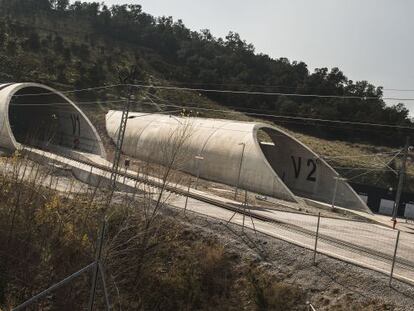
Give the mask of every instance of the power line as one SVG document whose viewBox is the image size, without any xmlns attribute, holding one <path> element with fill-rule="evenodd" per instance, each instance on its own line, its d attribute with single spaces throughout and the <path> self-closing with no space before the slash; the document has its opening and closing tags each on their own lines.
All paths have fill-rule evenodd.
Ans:
<svg viewBox="0 0 414 311">
<path fill-rule="evenodd" d="M 194 88 L 182 87 L 168 86 L 156 85 L 140 84 L 130 85 L 134 87 L 162 89 L 192 91 L 203 92 L 226 93 L 232 94 L 251 95 L 279 96 L 289 96 L 304 97 L 327 98 L 354 99 L 365 100 L 370 99 L 374 99 L 378 100 L 378 97 L 371 97 L 349 96 L 330 95 L 308 94 L 292 93 L 270 92 L 245 91 L 241 90 L 222 90 L 212 89 Z M 96 90 L 118 87 L 123 86 L 121 87 L 129 86 L 126 84 L 117 84 L 115 85 L 101 86 L 82 89 L 77 89 L 70 91 L 65 91 L 59 92 L 62 94 L 67 94 Z M 45 92 L 41 93 L 37 93 L 13 95 L 13 97 L 42 96 L 51 95 L 56 95 L 56 92 Z"/>
<path fill-rule="evenodd" d="M 284 119 L 319 122 L 354 125 L 365 126 L 372 126 L 390 128 L 405 129 L 412 130 L 414 127 L 387 124 L 371 123 L 353 121 L 341 120 L 333 120 L 318 118 L 314 118 L 295 116 L 278 115 L 266 113 L 247 112 L 242 110 L 238 107 L 228 107 L 238 110 L 236 111 L 232 111 L 191 106 L 175 105 L 169 104 L 164 106 L 176 107 L 181 108 L 194 109 L 227 113 L 235 113 L 240 112 L 248 115 Z M 74 90 L 60 93 L 72 93 L 117 87 L 126 85 L 122 84 L 114 85 L 102 86 Z M 173 89 L 182 90 L 205 90 L 203 89 L 180 88 L 165 86 L 157 86 L 138 84 L 140 85 L 132 85 L 136 87 L 153 88 Z M 49 92 L 45 93 L 39 93 L 29 94 L 13 95 L 19 97 L 27 96 L 48 95 L 50 94 L 59 95 L 54 92 Z M 105 103 L 105 101 L 98 101 L 94 102 L 78 102 L 77 105 L 83 105 Z M 47 104 L 26 104 L 28 105 L 67 105 L 67 103 L 45 103 Z M 244 110 L 263 111 L 256 109 L 246 109 Z M 212 92 L 216 91 L 225 92 L 218 90 L 207 90 Z M 269 93 L 273 95 L 277 93 Z M 25 104 L 18 104 L 21 105 L 27 105 Z M 116 100 L 111 102 L 117 102 Z"/>
<path fill-rule="evenodd" d="M 376 97 L 346 96 L 332 95 L 308 94 L 293 93 L 271 92 L 250 91 L 236 90 L 222 90 L 216 89 L 194 88 L 185 87 L 167 86 L 154 85 L 138 84 L 134 84 L 133 87 L 142 88 L 149 88 L 169 90 L 186 91 L 206 92 L 217 93 L 233 94 L 240 95 L 251 95 L 274 96 L 299 97 L 329 98 L 348 99 L 371 100 L 382 100 L 410 101 L 414 101 L 414 98 L 406 98 L 388 97 L 384 98 Z"/>
<path fill-rule="evenodd" d="M 53 92 L 52 91 L 48 92 L 39 93 L 23 94 L 14 94 L 13 97 L 18 97 L 37 96 L 55 95 L 64 94 L 69 94 L 88 91 L 105 89 L 118 87 L 123 86 L 127 86 L 124 84 L 113 84 L 115 85 L 100 86 L 87 88 L 81 89 L 77 89 L 69 91 L 59 91 L 59 93 Z"/>
<path fill-rule="evenodd" d="M 382 155 L 389 156 L 396 154 L 400 152 L 400 150 L 395 150 L 397 151 L 384 152 L 372 154 L 367 154 L 355 156 L 351 155 L 339 156 L 334 156 L 324 157 L 325 160 L 334 159 L 352 158 L 360 158 L 367 157 L 378 156 Z"/>
<path fill-rule="evenodd" d="M 159 106 L 166 107 L 180 107 L 188 109 L 201 110 L 207 110 L 215 112 L 221 112 L 229 114 L 235 114 L 242 113 L 245 115 L 255 115 L 245 111 L 245 110 L 252 111 L 263 111 L 267 112 L 266 110 L 254 109 L 244 108 L 241 111 L 239 107 L 225 106 L 230 109 L 234 109 L 234 111 L 230 110 L 223 110 L 204 108 L 196 106 L 187 106 L 172 104 L 166 100 L 152 94 L 148 93 L 148 95 L 152 96 L 161 101 L 162 101 L 168 104 L 158 104 Z M 278 120 L 277 123 L 284 123 L 304 125 L 311 125 L 305 122 L 297 122 L 298 120 Z M 343 127 L 335 126 L 331 125 L 321 124 L 325 127 L 343 129 Z M 277 115 L 271 114 L 267 114 L 266 117 L 277 117 Z M 364 131 L 373 131 L 373 130 L 365 128 Z M 328 120 L 331 121 L 343 121 L 341 120 Z M 380 132 L 380 130 L 375 130 L 375 132 Z M 289 117 L 288 115 L 283 117 Z M 388 132 L 382 131 L 386 133 Z M 389 125 L 392 126 L 394 125 Z"/>
<path fill-rule="evenodd" d="M 170 81 L 169 81 L 165 82 L 175 85 L 199 85 L 222 86 L 234 86 L 253 87 L 270 88 L 291 89 L 295 90 L 302 89 L 312 90 L 316 88 L 309 88 L 308 86 L 302 85 L 293 86 L 291 85 L 288 86 L 286 85 L 260 84 L 233 83 L 215 83 L 193 82 Z M 384 88 L 380 86 L 376 88 L 381 88 L 381 90 L 386 91 L 391 91 L 410 92 L 414 92 L 414 89 L 406 89 L 388 88 Z M 323 90 L 329 90 L 336 91 L 339 89 L 329 88 L 323 88 Z M 315 89 L 320 89 L 319 87 Z"/>
<path fill-rule="evenodd" d="M 244 115 L 257 116 L 290 120 L 303 121 L 321 122 L 339 124 L 355 125 L 364 126 L 370 126 L 401 129 L 410 130 L 414 130 L 414 127 L 406 126 L 393 125 L 389 124 L 369 123 L 353 121 L 339 120 L 334 120 L 318 118 L 312 118 L 291 116 L 271 114 L 265 113 L 257 113 L 242 111 L 236 111 L 220 109 L 205 108 L 201 107 L 193 106 L 178 105 L 174 104 L 157 104 L 161 107 L 172 107 L 184 109 L 190 109 L 207 111 L 218 112 L 229 114 L 243 113 Z M 61 107 L 71 106 L 71 104 L 67 102 L 57 102 L 53 103 L 22 103 L 14 104 L 13 107 L 26 106 L 63 106 Z M 76 106 L 101 104 L 118 103 L 124 102 L 126 100 L 122 99 L 121 100 L 99 101 L 73 102 Z M 135 103 L 144 104 L 139 102 L 133 102 Z M 306 123 L 298 123 L 302 124 L 306 125 Z M 228 107 L 231 108 L 238 108 L 236 107 Z"/>
<path fill-rule="evenodd" d="M 405 129 L 410 130 L 414 130 L 414 127 L 394 125 L 389 124 L 369 123 L 353 121 L 334 120 L 317 118 L 298 117 L 292 116 L 280 115 L 261 113 L 256 113 L 239 111 L 223 110 L 221 109 L 205 108 L 194 106 L 188 106 L 172 104 L 159 104 L 160 106 L 181 108 L 190 109 L 210 111 L 226 113 L 235 113 L 239 112 L 247 115 L 267 117 L 276 118 L 298 120 L 304 121 L 323 122 L 341 124 L 353 125 L 366 126 L 372 126 L 390 128 Z"/>
<path fill-rule="evenodd" d="M 348 172 L 344 174 L 348 174 L 349 175 L 345 178 L 349 181 L 356 179 L 361 177 L 372 173 L 376 171 L 374 170 L 366 170 L 366 171 L 361 173 L 354 176 L 350 176 L 349 172 Z M 380 175 L 380 178 L 378 180 L 382 177 Z"/>
<path fill-rule="evenodd" d="M 55 102 L 53 103 L 16 103 L 12 104 L 13 107 L 26 106 L 61 106 L 65 107 L 67 106 L 72 107 L 72 103 L 68 102 Z M 86 105 L 103 104 L 118 103 L 125 102 L 124 98 L 119 100 L 99 101 L 76 102 L 73 103 L 76 105 Z"/>
<path fill-rule="evenodd" d="M 383 88 L 383 90 L 389 91 L 404 92 L 414 92 L 414 89 L 404 89 L 390 88 L 386 88 L 388 89 Z"/>
<path fill-rule="evenodd" d="M 205 92 L 220 93 L 234 94 L 243 95 L 252 95 L 275 96 L 283 96 L 304 97 L 327 98 L 355 99 L 365 100 L 368 99 L 375 99 L 377 100 L 381 98 L 376 97 L 371 97 L 349 96 L 328 95 L 308 94 L 291 93 L 271 92 L 248 91 L 234 90 L 221 90 L 215 89 L 193 88 L 186 87 L 164 86 L 150 85 L 140 84 L 136 84 L 132 87 L 143 88 L 150 88 L 170 90 L 187 91 Z"/>
<path fill-rule="evenodd" d="M 299 97 L 313 98 L 326 98 L 347 99 L 370 100 L 381 100 L 408 101 L 414 101 L 414 98 L 385 97 L 382 98 L 373 96 L 370 97 L 366 96 L 351 96 L 312 94 L 291 93 L 275 92 L 247 91 L 245 90 L 223 90 L 215 89 L 195 88 L 183 87 L 160 85 L 138 84 L 130 85 L 131 86 L 139 88 L 151 88 L 168 90 L 185 91 L 205 92 L 216 93 L 220 93 L 240 95 L 251 95 L 274 96 Z M 104 89 L 119 87 L 124 87 L 129 85 L 125 84 L 114 84 L 116 85 L 101 86 L 82 89 L 77 89 L 70 91 L 65 91 L 59 92 L 62 94 L 68 94 L 80 92 Z M 13 95 L 14 97 L 37 96 L 41 96 L 55 94 L 57 94 L 53 92 L 46 92 L 42 93 L 24 94 L 17 95 Z"/>
<path fill-rule="evenodd" d="M 364 167 L 348 167 L 334 166 L 330 166 L 336 169 L 353 170 L 361 170 L 378 171 L 389 171 L 389 169 L 385 169 L 385 167 L 368 167 L 370 166 Z"/>
<path fill-rule="evenodd" d="M 167 101 L 160 98 L 152 94 L 155 97 L 162 101 L 168 104 L 158 104 L 159 106 L 168 107 L 181 107 L 186 109 L 203 110 L 218 112 L 235 114 L 236 113 L 242 113 L 246 115 L 252 115 L 256 116 L 257 114 L 250 113 L 243 111 L 220 110 L 216 109 L 196 107 L 197 106 L 187 106 L 171 104 Z M 278 122 L 290 123 L 294 123 L 302 125 L 310 125 L 305 122 L 302 123 L 289 120 L 278 120 Z M 281 117 L 288 118 L 291 116 L 280 116 L 272 114 L 261 114 L 260 116 L 272 117 L 274 118 Z M 349 121 L 333 120 L 317 119 L 323 121 L 328 121 L 331 123 L 352 122 L 354 121 Z M 342 129 L 341 127 L 323 124 L 323 126 L 334 128 L 338 128 Z M 391 128 L 395 127 L 395 125 L 384 125 Z M 414 129 L 414 127 L 407 127 L 407 129 Z M 237 107 L 227 107 L 229 108 L 238 109 Z M 369 123 L 360 123 L 365 125 L 369 125 Z M 298 118 L 293 116 L 290 118 Z M 249 110 L 255 110 L 253 109 L 246 109 Z M 259 109 L 255 111 L 260 111 Z M 366 130 L 370 129 L 363 129 Z M 378 132 L 378 130 L 375 131 Z M 379 124 L 382 125 L 384 124 Z"/>
</svg>

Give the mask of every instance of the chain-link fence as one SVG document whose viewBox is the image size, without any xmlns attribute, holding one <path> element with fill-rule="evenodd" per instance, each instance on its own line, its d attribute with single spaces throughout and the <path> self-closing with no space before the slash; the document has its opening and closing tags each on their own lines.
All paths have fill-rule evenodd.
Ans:
<svg viewBox="0 0 414 311">
<path fill-rule="evenodd" d="M 326 217 L 282 211 L 266 211 L 256 210 L 251 213 L 255 224 L 255 228 L 259 231 L 306 248 L 314 250 L 315 254 L 314 259 L 316 264 L 318 260 L 318 253 L 324 254 L 333 257 L 386 274 L 390 276 L 390 285 L 393 278 L 413 284 L 414 280 L 414 235 L 408 231 L 411 229 L 407 226 L 401 227 L 402 231 L 392 229 L 372 222 Z M 241 216 L 233 217 L 232 222 L 243 226 L 252 227 L 246 221 L 243 225 Z"/>
</svg>

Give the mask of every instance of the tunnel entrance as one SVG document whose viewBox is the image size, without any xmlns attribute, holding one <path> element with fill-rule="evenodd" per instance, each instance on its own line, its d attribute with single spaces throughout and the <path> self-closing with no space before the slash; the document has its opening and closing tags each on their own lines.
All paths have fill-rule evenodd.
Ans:
<svg viewBox="0 0 414 311">
<path fill-rule="evenodd" d="M 21 144 L 45 150 L 50 150 L 56 152 L 63 152 L 67 149 L 97 154 L 101 154 L 101 150 L 98 137 L 84 115 L 69 101 L 62 96 L 47 89 L 39 87 L 26 87 L 16 92 L 12 98 L 9 107 L 9 121 L 12 132 L 16 141 Z"/>
<path fill-rule="evenodd" d="M 268 163 L 269 163 L 273 170 L 286 185 L 286 173 L 284 167 L 287 163 L 283 163 L 284 154 L 283 149 L 281 145 L 277 143 L 277 137 L 278 133 L 271 129 L 265 128 L 260 128 L 257 133 L 257 138 L 260 147 Z"/>
<path fill-rule="evenodd" d="M 287 135 L 270 128 L 262 127 L 258 132 L 258 139 L 260 147 L 266 159 L 274 171 L 293 193 L 300 196 L 316 196 L 319 183 L 319 172 L 321 168 L 318 161 L 312 153 L 296 142 L 295 142 Z"/>
</svg>

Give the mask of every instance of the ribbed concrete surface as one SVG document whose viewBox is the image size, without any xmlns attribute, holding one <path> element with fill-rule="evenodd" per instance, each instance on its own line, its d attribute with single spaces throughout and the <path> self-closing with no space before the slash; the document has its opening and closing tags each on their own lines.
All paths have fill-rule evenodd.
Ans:
<svg viewBox="0 0 414 311">
<path fill-rule="evenodd" d="M 335 180 L 337 172 L 309 148 L 282 130 L 262 123 L 241 122 L 232 120 L 204 119 L 200 118 L 186 118 L 166 115 L 138 113 L 130 113 L 126 129 L 123 152 L 138 159 L 165 165 L 171 162 L 171 156 L 179 146 L 180 151 L 177 168 L 194 175 L 202 178 L 236 186 L 254 192 L 290 201 L 297 201 L 297 195 L 325 202 L 331 202 L 334 190 Z M 340 181 L 337 188 L 336 204 L 350 209 L 371 212 L 366 205 L 346 182 Z M 106 127 L 109 135 L 115 142 L 118 133 L 121 115 L 121 111 L 109 111 L 106 117 Z M 259 131 L 266 132 L 273 142 L 269 144 L 259 144 L 258 137 Z"/>
</svg>

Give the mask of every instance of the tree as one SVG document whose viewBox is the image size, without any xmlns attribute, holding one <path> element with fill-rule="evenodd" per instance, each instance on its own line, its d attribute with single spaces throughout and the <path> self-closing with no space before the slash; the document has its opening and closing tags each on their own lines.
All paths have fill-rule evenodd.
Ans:
<svg viewBox="0 0 414 311">
<path fill-rule="evenodd" d="M 66 10 L 69 6 L 69 0 L 51 0 L 51 7 L 56 10 L 61 12 Z"/>
<path fill-rule="evenodd" d="M 266 54 L 256 53 L 253 45 L 247 42 L 237 32 L 231 32 L 224 38 L 215 38 L 207 28 L 199 32 L 188 29 L 181 20 L 174 21 L 172 17 L 165 16 L 156 18 L 142 11 L 141 5 L 116 5 L 109 7 L 97 2 L 86 2 L 76 1 L 69 5 L 69 0 L 8 0 L 1 2 L 0 16 L 9 17 L 13 20 L 29 16 L 42 23 L 41 28 L 48 24 L 56 24 L 56 29 L 37 32 L 35 24 L 33 30 L 14 22 L 0 24 L 0 43 L 11 63 L 18 54 L 28 57 L 20 47 L 21 43 L 32 52 L 38 53 L 41 47 L 42 55 L 29 55 L 35 59 L 54 59 L 57 53 L 63 57 L 70 67 L 67 76 L 68 82 L 86 85 L 96 78 L 104 77 L 112 81 L 117 78 L 111 70 L 119 62 L 134 62 L 134 56 L 138 55 L 143 61 L 144 76 L 151 76 L 156 80 L 169 80 L 190 86 L 197 84 L 206 87 L 216 84 L 223 88 L 231 88 L 239 90 L 361 97 L 359 98 L 335 98 L 248 96 L 208 93 L 202 95 L 221 104 L 251 109 L 264 108 L 293 115 L 310 116 L 323 119 L 332 118 L 369 122 L 413 125 L 404 106 L 387 106 L 382 99 L 383 90 L 366 81 L 352 81 L 338 68 L 318 68 L 311 73 L 304 62 L 292 61 L 285 57 L 275 59 Z M 77 33 L 76 41 L 62 33 L 57 36 L 56 32 L 65 27 L 67 23 L 72 23 L 69 27 Z M 78 75 L 75 64 L 81 58 L 83 65 L 83 72 Z M 51 65 L 47 62 L 39 66 L 38 73 Z M 99 73 L 92 63 L 102 64 Z M 50 14 L 44 13 L 51 8 L 55 11 Z M 69 46 L 65 46 L 62 42 L 74 42 Z M 378 140 L 377 136 L 371 134 L 371 140 Z M 347 133 L 351 135 L 364 136 L 359 133 Z M 331 132 L 337 134 L 340 130 L 335 129 Z M 63 19 L 65 24 L 61 23 L 59 18 Z M 294 124 L 286 125 L 293 128 Z"/>
</svg>

